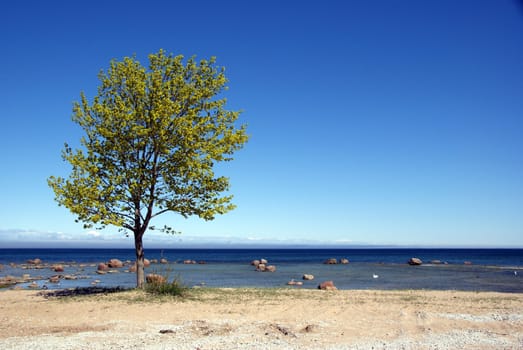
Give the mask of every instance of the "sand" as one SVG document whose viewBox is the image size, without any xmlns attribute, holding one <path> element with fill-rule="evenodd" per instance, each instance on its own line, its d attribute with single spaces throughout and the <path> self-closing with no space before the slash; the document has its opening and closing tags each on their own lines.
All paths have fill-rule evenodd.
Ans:
<svg viewBox="0 0 523 350">
<path fill-rule="evenodd" d="M 189 298 L 179 299 L 168 297 L 158 298 L 139 291 L 130 291 L 104 295 L 95 295 L 55 298 L 45 298 L 34 291 L 14 290 L 0 291 L 0 349 L 201 349 L 455 349 L 523 349 L 523 294 L 511 294 L 482 292 L 432 291 L 337 291 L 270 289 L 202 289 L 191 291 Z"/>
</svg>

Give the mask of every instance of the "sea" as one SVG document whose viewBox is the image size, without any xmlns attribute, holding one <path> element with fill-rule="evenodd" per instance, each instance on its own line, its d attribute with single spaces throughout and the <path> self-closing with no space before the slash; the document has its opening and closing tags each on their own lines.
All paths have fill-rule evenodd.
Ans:
<svg viewBox="0 0 523 350">
<path fill-rule="evenodd" d="M 326 249 L 146 249 L 145 254 L 148 260 L 167 259 L 168 264 L 154 263 L 146 268 L 146 273 L 158 273 L 189 287 L 199 287 L 316 288 L 321 281 L 332 280 L 338 289 L 374 290 L 441 290 L 490 291 L 516 293 L 523 293 L 523 249 L 438 249 L 434 248 Z M 135 260 L 134 249 L 0 249 L 0 277 L 30 275 L 32 288 L 51 289 L 61 289 L 94 286 L 132 288 L 136 285 L 136 274 L 128 271 L 128 267 L 117 269 L 102 275 L 96 272 L 98 264 L 116 258 L 129 264 Z M 250 262 L 256 259 L 266 259 L 270 265 L 276 266 L 276 272 L 257 272 Z M 325 264 L 326 259 L 349 259 L 349 264 Z M 58 273 L 61 277 L 73 275 L 75 279 L 60 278 L 58 283 L 50 283 L 49 278 Z M 413 257 L 421 259 L 424 263 L 419 266 L 411 266 L 406 262 Z M 30 281 L 1 289 L 30 288 Z M 51 266 L 59 263 L 65 267 L 65 271 L 56 273 Z M 26 261 L 38 258 L 43 263 L 39 266 L 30 265 Z M 292 280 L 304 282 L 302 286 L 297 287 L 286 284 Z M 313 281 L 303 281 L 303 274 L 314 274 Z M 197 264 L 184 264 L 184 260 L 195 260 Z"/>
</svg>

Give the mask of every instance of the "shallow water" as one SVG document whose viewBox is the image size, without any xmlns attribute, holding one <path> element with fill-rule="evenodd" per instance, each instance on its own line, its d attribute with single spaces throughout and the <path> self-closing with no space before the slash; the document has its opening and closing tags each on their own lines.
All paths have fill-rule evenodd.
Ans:
<svg viewBox="0 0 523 350">
<path fill-rule="evenodd" d="M 361 249 L 313 250 L 309 249 L 281 250 L 199 250 L 148 250 L 145 255 L 150 259 L 164 257 L 169 260 L 170 264 L 152 264 L 145 273 L 157 273 L 178 279 L 187 286 L 232 287 L 283 287 L 291 278 L 301 282 L 303 274 L 313 274 L 316 278 L 312 281 L 304 281 L 302 288 L 316 288 L 319 282 L 332 279 L 339 289 L 418 289 L 523 292 L 522 266 L 523 250 L 454 250 L 440 249 L 424 250 L 402 249 Z M 115 273 L 96 275 L 96 264 L 116 257 L 122 261 L 133 260 L 134 251 L 130 250 L 17 250 L 0 250 L 0 264 L 4 265 L 0 272 L 0 276 L 29 274 L 33 277 L 42 277 L 37 282 L 38 286 L 54 289 L 90 286 L 96 281 L 98 286 L 115 287 L 134 287 L 136 282 L 135 273 L 125 272 L 126 268 L 115 269 Z M 47 279 L 56 273 L 48 267 L 55 262 L 65 262 L 65 271 L 60 275 L 76 275 L 78 280 L 62 280 L 57 284 L 49 283 Z M 249 262 L 258 258 L 267 258 L 270 264 L 276 264 L 277 272 L 256 272 Z M 410 266 L 405 262 L 414 255 L 426 261 L 438 259 L 448 264 L 425 264 L 421 266 Z M 326 265 L 321 262 L 331 257 L 338 258 L 346 257 L 350 260 L 349 264 Z M 24 262 L 38 257 L 48 266 L 43 269 L 33 269 Z M 181 263 L 184 259 L 203 260 L 206 264 L 185 265 Z M 463 261 L 471 261 L 473 265 L 464 265 Z M 16 267 L 10 267 L 9 262 L 17 263 Z M 28 287 L 28 283 L 18 286 Z"/>
</svg>

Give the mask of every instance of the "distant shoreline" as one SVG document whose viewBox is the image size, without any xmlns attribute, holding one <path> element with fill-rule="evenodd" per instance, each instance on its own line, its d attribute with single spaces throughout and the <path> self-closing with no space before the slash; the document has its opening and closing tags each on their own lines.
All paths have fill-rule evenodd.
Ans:
<svg viewBox="0 0 523 350">
<path fill-rule="evenodd" d="M 429 250 L 438 249 L 461 250 L 495 249 L 498 250 L 518 250 L 523 249 L 523 246 L 496 246 L 492 245 L 486 246 L 462 245 L 451 245 L 447 246 L 443 245 L 370 245 L 363 244 L 351 245 L 329 244 L 235 244 L 212 243 L 198 244 L 171 244 L 164 246 L 154 244 L 148 245 L 146 241 L 145 248 L 146 250 L 150 249 L 159 250 L 163 249 L 167 250 L 188 249 L 214 249 L 218 250 L 237 249 L 251 249 L 249 250 L 264 249 L 280 250 L 307 249 L 319 250 L 326 249 L 351 249 L 355 250 L 364 249 L 384 249 L 382 250 L 395 249 Z M 88 244 L 57 245 L 56 242 L 32 243 L 23 244 L 12 242 L 2 242 L 2 246 L 0 250 L 25 249 L 55 249 L 59 250 L 72 249 L 93 249 L 108 250 L 117 249 L 134 250 L 135 248 L 130 241 L 128 245 L 92 244 Z"/>
</svg>

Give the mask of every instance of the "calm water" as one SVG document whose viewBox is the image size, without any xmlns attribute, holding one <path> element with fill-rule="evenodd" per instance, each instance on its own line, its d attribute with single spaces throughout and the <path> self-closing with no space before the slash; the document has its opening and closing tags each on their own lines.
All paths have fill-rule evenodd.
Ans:
<svg viewBox="0 0 523 350">
<path fill-rule="evenodd" d="M 300 280 L 304 273 L 313 274 L 316 280 L 304 282 L 303 288 L 315 288 L 322 280 L 333 280 L 339 289 L 421 289 L 523 292 L 523 249 L 177 249 L 162 250 L 148 249 L 145 254 L 148 259 L 168 258 L 169 264 L 152 264 L 145 273 L 159 273 L 178 278 L 186 285 L 201 285 L 217 287 L 283 287 L 291 279 Z M 26 274 L 42 277 L 37 283 L 50 289 L 88 286 L 95 280 L 99 281 L 98 285 L 130 287 L 135 286 L 135 274 L 121 269 L 116 273 L 101 275 L 96 274 L 96 264 L 114 258 L 134 261 L 134 251 L 127 249 L 0 249 L 0 264 L 4 265 L 0 272 L 0 277 L 8 275 L 20 276 Z M 24 269 L 26 260 L 39 258 L 46 264 L 61 262 L 67 266 L 62 274 L 77 275 L 79 279 L 71 281 L 62 280 L 58 285 L 47 282 L 47 277 L 57 274 L 50 269 Z M 274 273 L 255 272 L 249 261 L 263 257 L 278 268 Z M 347 258 L 351 262 L 347 265 L 326 265 L 322 262 L 329 258 Z M 410 266 L 405 263 L 411 257 L 421 258 L 426 264 L 419 266 Z M 186 265 L 181 263 L 186 259 L 205 261 L 202 265 Z M 430 260 L 439 260 L 447 264 L 430 264 Z M 17 267 L 11 267 L 9 263 L 15 263 Z M 464 265 L 467 260 L 473 265 Z"/>
</svg>

